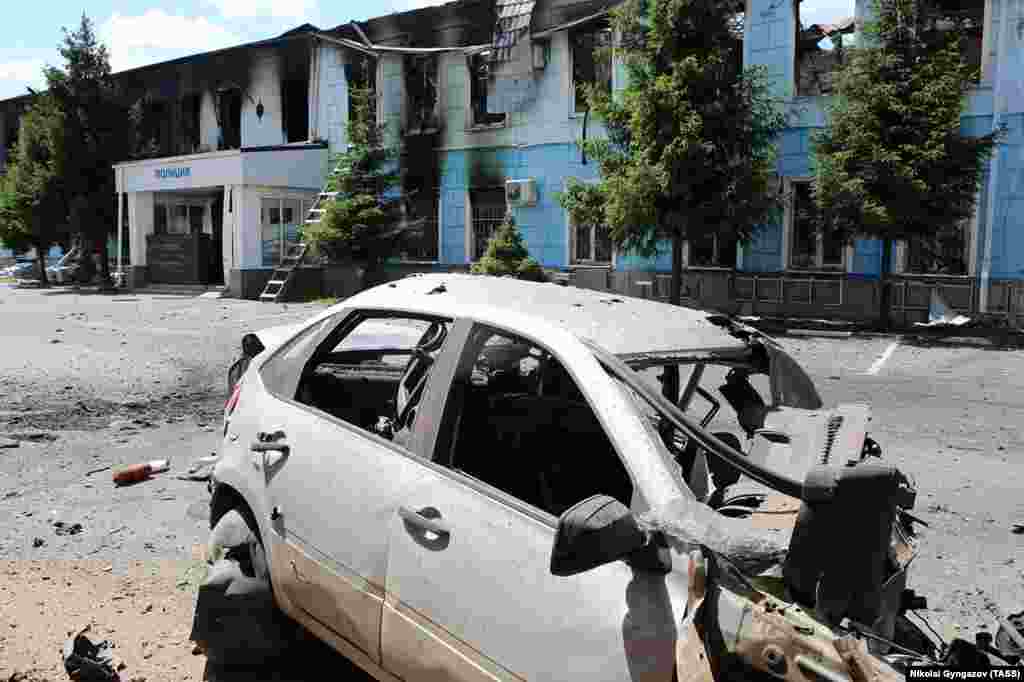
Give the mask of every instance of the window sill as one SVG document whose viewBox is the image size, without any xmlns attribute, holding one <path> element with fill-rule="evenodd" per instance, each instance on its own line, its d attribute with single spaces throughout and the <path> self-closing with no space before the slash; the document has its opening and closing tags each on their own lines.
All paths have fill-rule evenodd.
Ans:
<svg viewBox="0 0 1024 682">
<path fill-rule="evenodd" d="M 480 132 L 505 128 L 507 125 L 507 120 L 500 123 L 488 124 L 475 124 L 470 126 L 465 129 L 465 132 L 469 133 L 476 132 Z"/>
<path fill-rule="evenodd" d="M 736 269 L 733 267 L 706 265 L 687 265 L 683 271 L 714 272 L 731 272 Z"/>
<path fill-rule="evenodd" d="M 570 270 L 582 269 L 599 270 L 611 270 L 613 266 L 612 266 L 611 262 L 575 262 L 569 265 Z"/>
<path fill-rule="evenodd" d="M 791 275 L 829 275 L 831 276 L 848 274 L 844 266 L 837 266 L 834 268 L 821 267 L 823 268 L 800 268 L 789 266 L 784 270 L 784 274 Z"/>
</svg>

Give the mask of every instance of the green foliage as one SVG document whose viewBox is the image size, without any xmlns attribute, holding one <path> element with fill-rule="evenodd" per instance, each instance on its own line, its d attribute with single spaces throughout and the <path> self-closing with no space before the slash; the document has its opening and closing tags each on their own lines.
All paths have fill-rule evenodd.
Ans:
<svg viewBox="0 0 1024 682">
<path fill-rule="evenodd" d="M 655 256 L 659 243 L 670 239 L 678 248 L 682 240 L 712 231 L 725 238 L 749 239 L 757 227 L 768 219 L 779 202 L 771 187 L 775 169 L 775 138 L 785 123 L 782 114 L 770 98 L 762 71 L 741 69 L 742 43 L 735 34 L 735 3 L 716 0 L 629 0 L 613 10 L 613 23 L 624 38 L 614 55 L 623 61 L 628 76 L 625 90 L 613 96 L 605 90 L 587 88 L 588 107 L 608 128 L 607 139 L 589 139 L 581 144 L 587 156 L 598 161 L 601 178 L 596 186 L 571 183 L 558 198 L 576 222 L 608 225 L 613 241 L 626 250 L 646 256 Z M 675 257 L 672 300 L 679 300 L 681 262 Z"/>
<path fill-rule="evenodd" d="M 397 150 L 384 144 L 383 129 L 375 123 L 375 93 L 369 86 L 352 89 L 353 113 L 348 124 L 349 150 L 331 157 L 331 170 L 326 185 L 327 191 L 339 192 L 339 196 L 325 205 L 325 212 L 319 224 L 305 226 L 302 237 L 317 252 L 334 260 L 354 259 L 372 265 L 379 264 L 398 249 L 404 239 L 422 228 L 422 221 L 410 221 L 405 217 Z"/>
<path fill-rule="evenodd" d="M 925 236 L 953 228 L 972 215 L 987 161 L 1000 137 L 998 132 L 979 137 L 964 136 L 959 130 L 966 92 L 978 75 L 962 58 L 963 32 L 953 31 L 943 34 L 931 30 L 937 17 L 922 0 L 886 0 L 876 7 L 877 23 L 868 26 L 871 40 L 849 51 L 849 58 L 836 77 L 837 99 L 830 108 L 830 123 L 814 140 L 815 179 L 814 196 L 826 229 L 847 239 L 861 234 L 890 241 Z"/>
<path fill-rule="evenodd" d="M 34 246 L 39 256 L 41 267 L 45 265 L 45 255 L 51 245 L 63 236 L 67 221 L 64 176 L 65 145 L 66 141 L 65 117 L 51 96 L 39 95 L 23 117 L 13 158 L 8 165 L 7 173 L 0 181 L 0 240 L 8 247 L 20 251 Z M 42 267 L 44 283 L 46 267 Z"/>
<path fill-rule="evenodd" d="M 512 276 L 531 281 L 548 281 L 540 264 L 531 257 L 512 216 L 508 214 L 503 222 L 498 227 L 490 239 L 485 253 L 471 268 L 472 273 L 496 276 Z"/>
<path fill-rule="evenodd" d="M 65 214 L 71 214 L 70 206 L 77 206 L 71 228 L 96 244 L 105 245 L 116 224 L 116 207 L 113 165 L 130 157 L 133 150 L 134 121 L 112 77 L 108 50 L 98 40 L 91 21 L 83 14 L 79 27 L 72 32 L 65 29 L 60 53 L 64 60 L 64 68 L 48 67 L 44 70 L 49 92 L 65 116 L 65 144 L 63 154 L 63 174 L 66 191 Z M 109 275 L 109 263 L 106 248 L 101 250 L 101 268 L 105 281 Z"/>
</svg>

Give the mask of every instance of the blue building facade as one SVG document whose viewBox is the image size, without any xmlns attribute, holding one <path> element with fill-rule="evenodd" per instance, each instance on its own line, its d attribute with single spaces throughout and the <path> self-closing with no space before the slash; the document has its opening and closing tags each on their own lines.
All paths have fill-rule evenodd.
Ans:
<svg viewBox="0 0 1024 682">
<path fill-rule="evenodd" d="M 531 254 L 548 269 L 567 271 L 579 285 L 664 297 L 672 259 L 667 248 L 656 259 L 612 252 L 584 228 L 573 226 L 556 199 L 569 177 L 589 181 L 599 176 L 596 165 L 582 155 L 576 140 L 604 134 L 592 119 L 585 122 L 576 101 L 577 80 L 602 81 L 615 91 L 625 85 L 621 64 L 604 71 L 587 52 L 605 31 L 600 10 L 560 23 L 542 2 L 534 6 L 531 27 L 484 78 L 474 71 L 473 56 L 458 50 L 437 55 L 437 115 L 440 121 L 434 145 L 438 170 L 437 261 L 443 267 L 466 267 L 479 257 L 487 235 L 507 209 L 513 214 Z M 868 10 L 865 0 L 851 1 L 850 18 L 830 26 L 801 27 L 799 0 L 747 0 L 743 48 L 744 64 L 765 66 L 775 95 L 784 101 L 788 125 L 778 144 L 778 172 L 787 207 L 779 221 L 763 226 L 748 244 L 690 243 L 683 255 L 689 297 L 706 304 L 741 304 L 760 313 L 821 314 L 859 318 L 869 316 L 878 299 L 877 282 L 881 267 L 881 247 L 878 241 L 861 237 L 850 244 L 832 244 L 801 219 L 800 202 L 809 201 L 813 135 L 827 123 L 828 67 L 842 42 L 860 41 Z M 982 135 L 1003 124 L 1008 133 L 991 163 L 974 217 L 958 234 L 943 238 L 944 259 L 933 257 L 935 245 L 897 244 L 893 268 L 897 281 L 895 308 L 904 321 L 923 320 L 931 290 L 937 287 L 954 309 L 995 312 L 1011 306 L 1015 282 L 1024 279 L 1024 211 L 1019 210 L 1024 196 L 1024 49 L 1017 26 L 1024 18 L 1024 0 L 977 0 L 958 4 L 977 28 L 975 57 L 982 68 L 982 81 L 970 92 L 961 123 L 964 133 Z M 395 124 L 397 135 L 408 134 L 407 75 L 399 58 L 383 57 L 380 75 L 384 82 L 381 115 Z M 535 199 L 525 204 L 505 204 L 504 187 L 509 180 L 529 182 Z"/>
</svg>

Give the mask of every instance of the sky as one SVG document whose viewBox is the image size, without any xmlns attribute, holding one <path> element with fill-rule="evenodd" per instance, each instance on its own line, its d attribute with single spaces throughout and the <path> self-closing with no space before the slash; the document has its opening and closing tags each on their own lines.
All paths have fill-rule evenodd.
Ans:
<svg viewBox="0 0 1024 682">
<path fill-rule="evenodd" d="M 152 0 L 91 0 L 87 5 L 71 0 L 49 0 L 44 13 L 31 0 L 8 0 L 0 30 L 0 100 L 24 94 L 27 87 L 42 88 L 44 65 L 62 66 L 58 48 L 63 36 L 61 28 L 76 29 L 84 11 L 94 23 L 97 33 L 110 52 L 114 72 L 194 54 L 272 37 L 307 22 L 325 29 L 350 21 L 442 3 L 435 0 L 350 0 L 343 2 L 324 0 L 182 0 L 154 5 Z M 801 20 L 804 25 L 835 22 L 854 13 L 854 0 L 802 0 Z"/>
</svg>

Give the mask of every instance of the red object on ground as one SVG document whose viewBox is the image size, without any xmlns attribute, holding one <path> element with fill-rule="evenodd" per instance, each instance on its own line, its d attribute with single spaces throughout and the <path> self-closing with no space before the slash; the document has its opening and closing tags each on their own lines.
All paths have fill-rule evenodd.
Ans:
<svg viewBox="0 0 1024 682">
<path fill-rule="evenodd" d="M 141 481 L 147 479 L 151 474 L 169 470 L 169 460 L 156 460 L 129 466 L 114 473 L 113 478 L 113 482 L 117 485 L 124 485 Z"/>
</svg>

